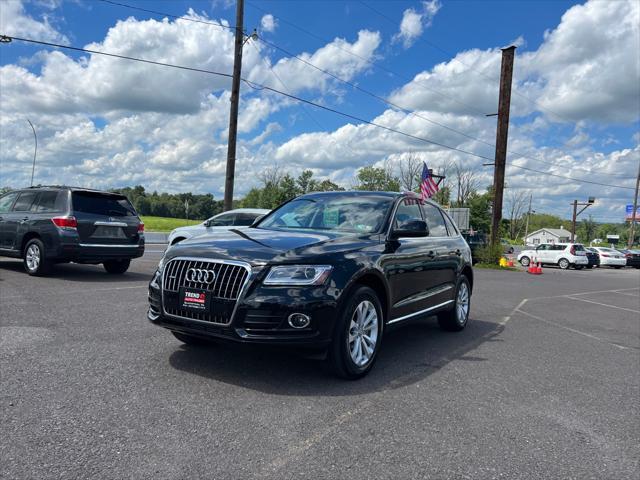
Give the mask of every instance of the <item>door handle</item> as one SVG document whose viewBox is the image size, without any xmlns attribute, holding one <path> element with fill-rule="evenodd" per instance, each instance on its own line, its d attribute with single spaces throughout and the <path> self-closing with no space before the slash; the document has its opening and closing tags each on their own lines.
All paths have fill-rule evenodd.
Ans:
<svg viewBox="0 0 640 480">
<path fill-rule="evenodd" d="M 436 252 L 433 251 L 429 251 L 427 255 L 427 257 L 432 259 L 436 257 Z"/>
<path fill-rule="evenodd" d="M 21 219 L 20 222 L 21 224 L 25 223 L 30 219 L 27 217 L 25 217 Z"/>
</svg>

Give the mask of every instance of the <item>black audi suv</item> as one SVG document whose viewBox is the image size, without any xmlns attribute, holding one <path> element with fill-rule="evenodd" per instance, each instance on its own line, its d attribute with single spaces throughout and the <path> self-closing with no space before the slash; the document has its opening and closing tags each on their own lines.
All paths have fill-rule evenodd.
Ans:
<svg viewBox="0 0 640 480">
<path fill-rule="evenodd" d="M 324 349 L 335 372 L 344 378 L 359 378 L 372 369 L 386 330 L 416 317 L 435 314 L 442 329 L 460 331 L 467 325 L 473 282 L 470 249 L 451 219 L 438 205 L 409 193 L 365 192 L 316 192 L 298 197 L 284 204 L 247 229 L 192 238 L 169 248 L 161 260 L 149 286 L 148 320 L 167 329 L 186 344 L 206 343 L 208 339 L 221 339 L 240 342 L 303 346 Z"/>
<path fill-rule="evenodd" d="M 120 274 L 126 272 L 132 259 L 142 256 L 144 252 L 144 226 L 130 202 L 124 195 L 75 187 L 57 186 L 46 186 L 12 191 L 0 197 L 0 256 L 22 258 L 25 270 L 31 275 L 45 274 L 53 264 L 68 262 L 95 264 L 102 263 L 107 273 Z"/>
</svg>

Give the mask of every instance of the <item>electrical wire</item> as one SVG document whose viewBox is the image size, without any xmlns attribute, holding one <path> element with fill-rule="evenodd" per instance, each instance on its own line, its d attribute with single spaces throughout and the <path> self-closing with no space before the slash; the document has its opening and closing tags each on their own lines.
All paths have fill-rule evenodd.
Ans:
<svg viewBox="0 0 640 480">
<path fill-rule="evenodd" d="M 413 110 L 403 107 L 380 96 L 348 80 L 342 78 L 308 61 L 278 45 L 259 37 L 260 42 L 283 53 L 287 56 L 297 60 L 316 70 L 365 94 L 391 107 L 435 125 L 474 141 L 481 143 L 495 149 L 495 144 L 486 141 L 429 118 Z M 143 8 L 110 0 L 98 0 L 104 3 L 172 18 L 180 20 L 212 25 L 235 31 L 235 28 L 217 22 L 201 20 Z M 511 160 L 523 158 L 555 167 L 562 167 L 556 163 L 543 160 L 512 150 L 507 150 L 508 155 L 512 155 Z M 374 62 L 337 45 L 337 48 L 389 73 L 400 76 L 394 72 L 378 65 Z M 279 19 L 303 32 L 327 42 L 320 37 L 278 16 Z M 363 5 L 390 21 L 390 18 L 361 1 Z M 626 175 L 599 173 L 606 176 L 622 178 L 626 178 Z M 245 2 L 263 13 L 267 11 L 250 2 Z M 572 168 L 592 173 L 591 169 L 578 166 Z M 445 50 L 441 50 L 445 53 L 452 55 Z M 438 92 L 427 87 L 430 91 Z M 268 67 L 275 73 L 271 66 Z"/>
<path fill-rule="evenodd" d="M 476 69 L 457 58 L 455 54 L 452 53 L 432 42 L 420 37 L 418 41 L 430 46 L 451 57 L 455 61 L 482 76 L 494 82 L 500 81 L 498 77 L 492 77 L 484 72 Z M 519 92 L 518 92 L 517 88 L 513 88 L 512 93 L 530 102 L 536 106 L 541 110 L 549 113 L 570 123 L 575 125 L 575 121 L 555 112 L 552 110 L 541 106 L 538 102 Z M 364 2 L 363 0 L 358 0 L 359 3 L 394 25 L 398 23 L 378 10 Z"/>
<path fill-rule="evenodd" d="M 358 122 L 425 143 L 485 160 L 493 161 L 492 158 L 470 151 L 448 145 L 386 126 L 312 101 L 285 92 L 277 89 L 241 78 L 242 81 L 253 88 L 257 87 L 308 105 L 354 120 Z M 0 37 L 36 44 L 100 55 L 161 66 L 231 78 L 233 75 L 216 71 L 183 66 L 133 57 L 66 45 L 0 34 Z M 571 180 L 577 182 L 624 189 L 634 190 L 634 188 L 580 179 L 515 165 L 509 166 L 545 175 Z"/>
</svg>

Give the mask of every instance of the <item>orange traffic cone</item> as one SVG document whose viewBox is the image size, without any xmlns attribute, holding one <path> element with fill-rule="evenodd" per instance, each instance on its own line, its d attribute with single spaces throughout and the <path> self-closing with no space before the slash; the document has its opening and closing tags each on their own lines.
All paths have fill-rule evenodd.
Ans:
<svg viewBox="0 0 640 480">
<path fill-rule="evenodd" d="M 507 263 L 508 267 L 512 268 L 514 267 L 514 263 L 512 258 L 510 258 Z"/>
<path fill-rule="evenodd" d="M 542 265 L 539 261 L 537 268 L 537 272 L 535 272 L 539 275 L 543 273 L 542 269 Z"/>
</svg>

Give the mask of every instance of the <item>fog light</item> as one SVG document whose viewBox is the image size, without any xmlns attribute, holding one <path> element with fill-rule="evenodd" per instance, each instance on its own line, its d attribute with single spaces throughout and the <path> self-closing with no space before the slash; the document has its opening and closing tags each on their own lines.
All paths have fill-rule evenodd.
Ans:
<svg viewBox="0 0 640 480">
<path fill-rule="evenodd" d="M 293 313 L 288 318 L 288 322 L 291 327 L 298 329 L 304 328 L 309 326 L 311 320 L 309 316 L 299 313 Z"/>
</svg>

